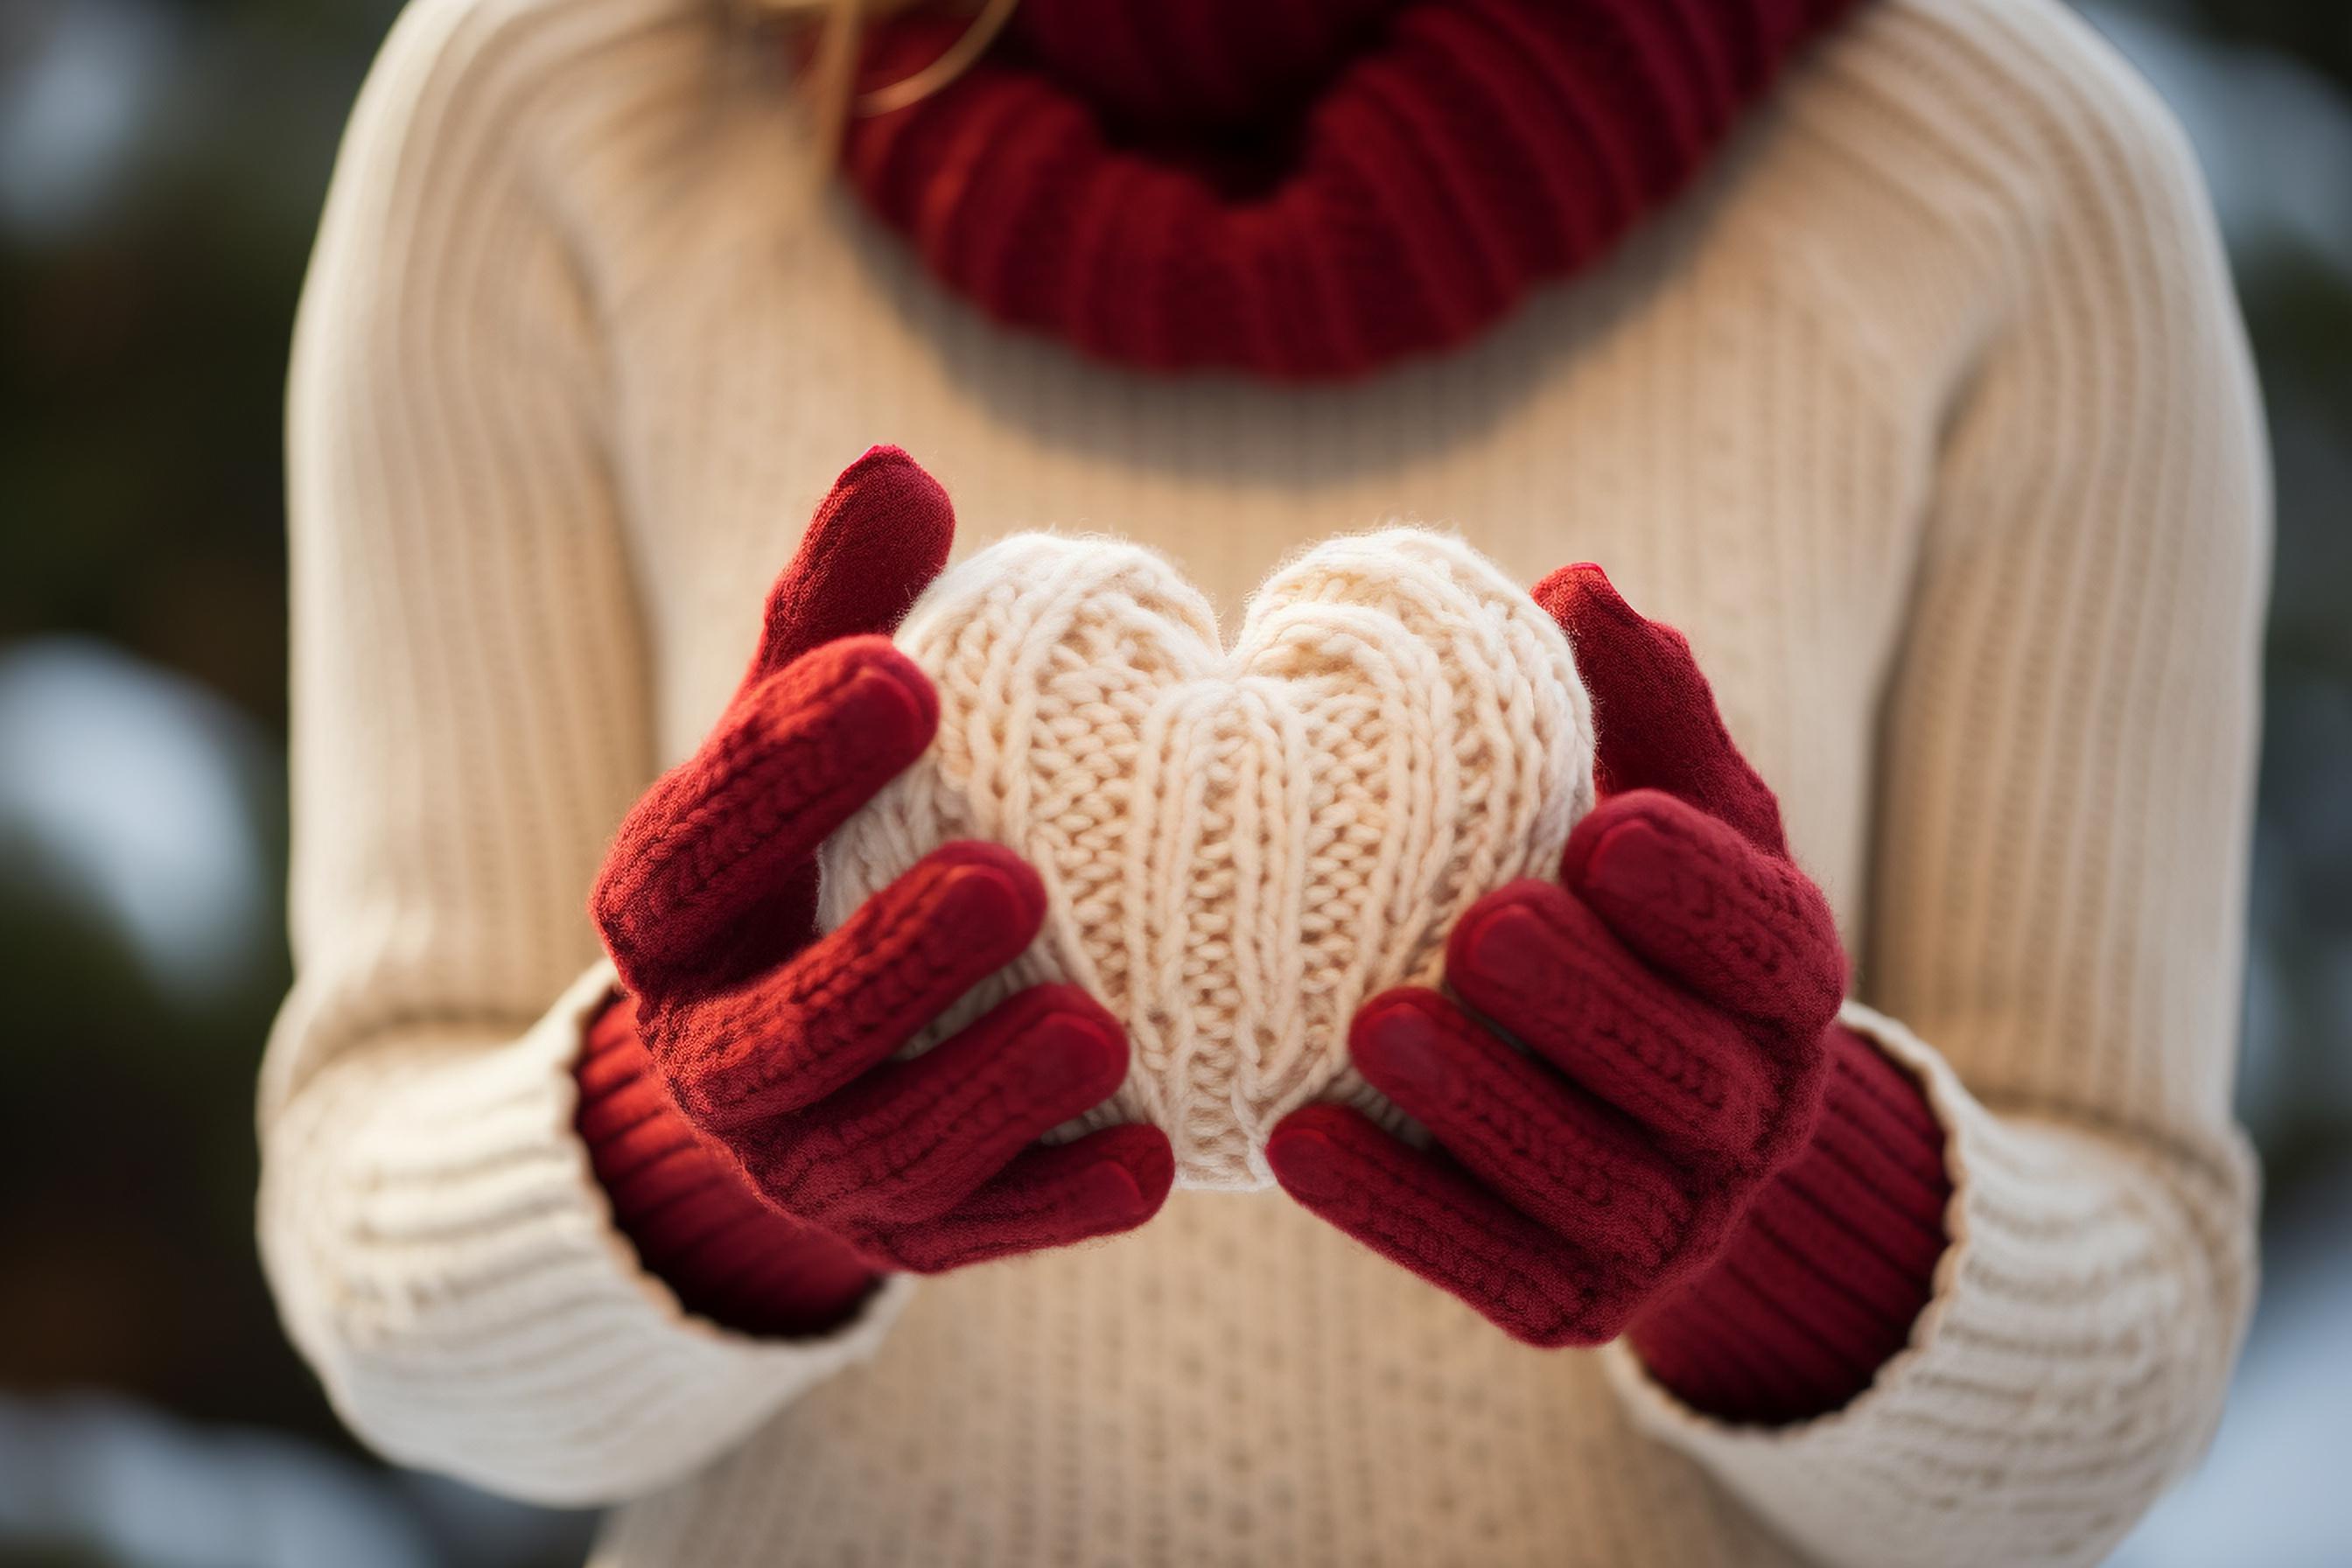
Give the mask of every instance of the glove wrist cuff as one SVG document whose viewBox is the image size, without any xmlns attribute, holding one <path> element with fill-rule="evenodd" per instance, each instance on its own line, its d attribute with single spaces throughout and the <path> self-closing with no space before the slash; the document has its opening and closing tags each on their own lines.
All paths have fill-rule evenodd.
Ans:
<svg viewBox="0 0 2352 1568">
<path fill-rule="evenodd" d="M 1628 1339 L 1656 1379 L 1686 1403 L 1727 1420 L 1775 1424 L 1805 1419 L 1837 1408 L 1867 1387 L 1880 1366 L 1901 1347 L 1932 1292 L 1932 1273 L 1947 1242 L 1942 1220 L 1952 1189 L 1943 1163 L 1944 1133 L 1915 1081 L 1865 1038 L 1836 1025 L 1824 1038 L 1831 1063 L 1820 1116 L 1807 1147 L 1759 1193 L 1726 1248 L 1696 1279 L 1648 1310 L 1629 1331 Z"/>
<path fill-rule="evenodd" d="M 638 1031 L 635 999 L 617 993 L 588 1021 L 574 1069 L 580 1093 L 574 1122 L 612 1207 L 615 1226 L 631 1242 L 646 1269 L 665 1280 L 687 1309 L 739 1332 L 790 1338 L 829 1331 L 853 1317 L 875 1288 L 879 1277 L 844 1243 L 770 1208 L 726 1152 L 696 1131 L 678 1110 L 654 1068 Z"/>
</svg>

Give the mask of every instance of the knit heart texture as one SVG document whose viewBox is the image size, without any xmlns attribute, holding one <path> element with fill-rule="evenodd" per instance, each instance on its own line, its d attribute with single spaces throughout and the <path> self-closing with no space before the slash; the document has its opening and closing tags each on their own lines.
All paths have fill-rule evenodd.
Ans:
<svg viewBox="0 0 2352 1568">
<path fill-rule="evenodd" d="M 978 989 L 910 1049 L 922 1050 L 1019 987 L 1047 981 L 1080 984 L 1123 1021 L 1134 1052 L 1119 1093 L 1062 1136 L 1118 1121 L 1149 1121 L 1171 1137 L 1180 1185 L 1243 1190 L 1273 1184 L 1264 1144 L 1280 1117 L 1310 1100 L 1342 1098 L 1397 1126 L 1402 1120 L 1347 1064 L 1348 1024 L 1360 1005 L 1392 984 L 1436 983 L 1450 927 L 1477 897 L 1516 878 L 1555 872 L 1570 829 L 1594 800 L 1591 710 L 1563 633 L 1507 574 L 1454 537 L 1399 528 L 1326 542 L 1275 573 L 1250 598 L 1237 641 L 1224 647 L 1211 602 L 1160 555 L 1116 540 L 1031 533 L 1006 538 L 944 574 L 913 607 L 896 641 L 938 687 L 940 721 L 931 747 L 824 846 L 820 920 L 828 929 L 943 841 L 985 838 L 1022 853 L 1042 874 L 1050 904 L 1042 934 L 1016 963 Z"/>
</svg>

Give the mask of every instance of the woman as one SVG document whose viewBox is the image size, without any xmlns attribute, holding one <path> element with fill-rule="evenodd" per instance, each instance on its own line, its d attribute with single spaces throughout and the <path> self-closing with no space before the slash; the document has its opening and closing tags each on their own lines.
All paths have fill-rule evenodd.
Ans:
<svg viewBox="0 0 2352 1568">
<path fill-rule="evenodd" d="M 537 1500 L 617 1503 L 598 1562 L 2079 1562 L 2099 1558 L 2202 1448 L 2249 1310 L 2252 1167 L 2228 1112 L 2267 496 L 2252 382 L 2205 199 L 2180 138 L 2143 88 L 2054 0 L 1875 0 L 1875 4 L 1034 0 L 956 81 L 850 126 L 839 186 L 812 206 L 778 40 L 700 0 L 418 0 L 395 30 L 352 120 L 304 298 L 291 389 L 299 975 L 264 1071 L 262 1240 L 289 1325 L 351 1425 L 387 1455 Z M 921 1083 L 878 1062 L 941 998 L 1020 949 L 1044 889 L 1009 855 L 959 849 L 812 946 L 803 849 L 928 738 L 920 686 L 876 643 L 948 547 L 945 498 L 901 455 L 870 453 L 818 510 L 740 686 L 765 587 L 842 459 L 899 440 L 951 491 L 964 544 L 1039 522 L 1096 526 L 1162 549 L 1226 607 L 1295 546 L 1399 514 L 1446 521 L 1520 579 L 1544 584 L 1597 701 L 1604 802 L 1528 910 L 1582 940 L 1455 941 L 1449 986 L 1531 1048 L 1522 1057 L 1434 992 L 1357 1021 L 1357 1064 L 1434 1130 L 1444 1152 L 1410 1149 L 1329 1106 L 1297 1111 L 1268 1150 L 1285 1193 L 1173 1193 L 1150 1128 L 1043 1149 L 1027 1142 L 1117 1083 L 1125 1041 L 1084 995 L 1032 995 Z M 1610 1089 L 1609 1064 L 1662 1054 L 1702 1079 L 1790 1063 L 1735 1133 Z M 880 1116 L 916 1153 L 879 1167 L 815 1157 Z M 937 42 L 916 22 L 875 34 L 868 82 L 898 79 Z M 1609 1239 L 1631 1193 L 1666 1205 L 1655 1236 Z M 975 1080 L 993 1115 L 926 1118 L 922 1107 Z M 1711 947 L 1692 910 L 1745 921 Z"/>
</svg>

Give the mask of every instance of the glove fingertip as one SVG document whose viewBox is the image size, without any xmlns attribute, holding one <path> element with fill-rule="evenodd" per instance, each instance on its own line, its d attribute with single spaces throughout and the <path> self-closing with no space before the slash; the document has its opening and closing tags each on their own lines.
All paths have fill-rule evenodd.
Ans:
<svg viewBox="0 0 2352 1568">
<path fill-rule="evenodd" d="M 762 636 L 747 683 L 832 640 L 861 633 L 889 634 L 945 563 L 953 540 L 954 513 L 945 489 L 900 447 L 877 445 L 843 470 L 813 515 L 793 559 L 780 574 L 768 596 Z"/>
<path fill-rule="evenodd" d="M 1387 993 L 1360 1009 L 1349 1028 L 1350 1060 L 1368 1082 L 1413 1114 L 1422 1114 L 1415 1107 L 1448 1103 L 1452 1098 L 1454 1075 L 1446 1057 L 1445 1039 L 1451 1021 L 1450 1005 L 1435 993 L 1412 987 Z"/>
<path fill-rule="evenodd" d="M 1602 567 L 1592 562 L 1580 562 L 1559 568 L 1540 580 L 1530 592 L 1531 598 L 1564 627 L 1575 615 L 1580 602 L 1588 598 L 1600 603 L 1623 604 Z"/>
<path fill-rule="evenodd" d="M 1557 884 L 1538 879 L 1524 879 L 1485 896 L 1458 921 L 1447 938 L 1447 980 L 1460 992 L 1465 984 L 1481 994 L 1517 993 L 1559 963 L 1572 938 L 1568 928 L 1573 897 Z M 1475 995 L 1470 1005 L 1482 1005 Z"/>
<path fill-rule="evenodd" d="M 1125 1080 L 1131 1053 L 1127 1036 L 1115 1019 L 1076 986 L 1048 984 L 1031 988 L 1014 1003 L 1026 1016 L 1017 1027 L 1021 1048 L 1041 1089 L 1084 1110 L 1112 1096 Z"/>
<path fill-rule="evenodd" d="M 1318 1101 L 1300 1108 L 1285 1116 L 1268 1137 L 1265 1155 L 1279 1184 L 1297 1201 L 1321 1212 L 1344 1202 L 1358 1187 L 1348 1172 L 1353 1159 L 1349 1145 L 1371 1125 L 1349 1107 Z"/>
<path fill-rule="evenodd" d="M 1555 572 L 1537 584 L 1530 595 L 1554 619 L 1577 650 L 1580 668 L 1590 652 L 1612 662 L 1629 657 L 1688 662 L 1691 657 L 1687 641 L 1675 627 L 1645 617 L 1627 602 L 1601 566 L 1582 562 Z"/>
<path fill-rule="evenodd" d="M 1440 994 L 1424 986 L 1399 986 L 1379 994 L 1358 1008 L 1349 1026 L 1351 1054 L 1368 1040 L 1400 1030 L 1425 1030 L 1443 1016 L 1447 1004 Z"/>
<path fill-rule="evenodd" d="M 813 520 L 803 552 L 809 557 L 830 557 L 835 551 L 848 551 L 872 576 L 866 587 L 889 589 L 904 594 L 893 615 L 888 595 L 868 594 L 860 605 L 888 618 L 875 629 L 888 630 L 914 596 L 943 567 L 952 543 L 955 514 L 946 489 L 903 448 L 890 443 L 872 446 L 840 473 Z M 822 569 L 827 582 L 845 575 L 830 558 L 811 563 Z M 845 591 L 857 585 L 844 581 L 837 585 Z"/>
<path fill-rule="evenodd" d="M 1645 812 L 1637 809 L 1590 815 L 1571 835 L 1561 859 L 1560 880 L 1579 889 L 1601 890 L 1635 903 L 1667 897 L 1674 889 L 1677 867 L 1688 851 L 1679 851 L 1672 829 Z M 1642 796 L 1664 800 L 1650 791 L 1612 801 L 1638 806 Z"/>
<path fill-rule="evenodd" d="M 1033 941 L 1043 925 L 1048 898 L 1041 876 L 1024 858 L 1005 847 L 986 840 L 952 840 L 927 855 L 918 869 L 944 878 L 951 886 L 976 893 L 987 900 L 971 911 L 985 917 L 1001 945 L 1014 953 Z M 1099 1006 L 1087 997 L 1086 1004 L 1099 1012 Z"/>
<path fill-rule="evenodd" d="M 1096 1145 L 1104 1157 L 1098 1169 L 1106 1182 L 1123 1184 L 1125 1190 L 1115 1193 L 1111 1207 L 1129 1215 L 1120 1229 L 1142 1223 L 1159 1211 L 1172 1189 L 1176 1167 L 1171 1144 L 1164 1132 L 1156 1127 L 1139 1123 L 1124 1123 L 1095 1133 Z"/>
<path fill-rule="evenodd" d="M 788 668 L 780 689 L 803 701 L 826 694 L 842 707 L 855 709 L 876 751 L 913 760 L 936 732 L 940 710 L 937 688 L 919 666 L 886 637 L 868 633 L 844 637 L 816 647 Z"/>
</svg>

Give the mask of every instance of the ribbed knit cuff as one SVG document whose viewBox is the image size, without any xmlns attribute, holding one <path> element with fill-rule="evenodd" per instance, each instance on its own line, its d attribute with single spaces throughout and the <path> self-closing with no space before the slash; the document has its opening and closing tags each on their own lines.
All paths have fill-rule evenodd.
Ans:
<svg viewBox="0 0 2352 1568">
<path fill-rule="evenodd" d="M 2099 1562 L 2209 1436 L 2246 1321 L 2252 1290 L 2252 1159 L 2242 1141 L 2173 1138 L 1990 1110 L 1972 1097 L 1940 1055 L 1896 1023 L 1850 1002 L 1840 1018 L 1913 1073 L 1942 1128 L 1953 1194 L 1944 1222 L 1951 1240 L 1935 1268 L 1933 1296 L 1901 1348 L 1855 1399 L 1821 1417 L 1773 1426 L 1727 1421 L 1676 1397 L 1623 1340 L 1601 1353 L 1636 1427 L 1690 1456 L 1807 1559 L 1842 1564 Z M 1999 1493 L 2000 1508 L 1967 1508 L 1965 1500 Z"/>
<path fill-rule="evenodd" d="M 1933 1270 L 1947 1244 L 1943 1218 L 1952 1188 L 1944 1169 L 1944 1135 L 1915 1079 L 1863 1037 L 1841 1026 L 1830 1035 L 1832 1063 L 1822 1114 L 1810 1146 L 1760 1193 L 1728 1247 L 1706 1273 L 1634 1322 L 1627 1337 L 1654 1379 L 1694 1407 L 1734 1422 L 1783 1423 L 1835 1410 L 1867 1387 L 1882 1364 L 1902 1347 L 1931 1294 Z"/>
<path fill-rule="evenodd" d="M 816 1340 L 746 1338 L 684 1310 L 670 1288 L 645 1269 L 622 1235 L 573 1126 L 582 1031 L 616 983 L 609 964 L 598 964 L 519 1037 L 422 1026 L 373 1039 L 333 1060 L 291 1091 L 265 1131 L 261 1247 L 287 1325 L 351 1428 L 385 1456 L 531 1500 L 571 1504 L 612 1501 L 667 1483 L 723 1452 L 799 1393 L 873 1352 L 912 1285 L 894 1276 L 840 1332 Z"/>
<path fill-rule="evenodd" d="M 574 1120 L 621 1228 L 647 1267 L 669 1284 L 686 1308 L 742 1332 L 785 1337 L 828 1332 L 850 1319 L 878 1285 L 880 1276 L 836 1239 L 781 1215 L 762 1203 L 736 1163 L 688 1122 L 656 1076 L 637 1029 L 635 999 L 614 994 L 589 1021 L 575 1073 L 582 1093 Z"/>
</svg>

